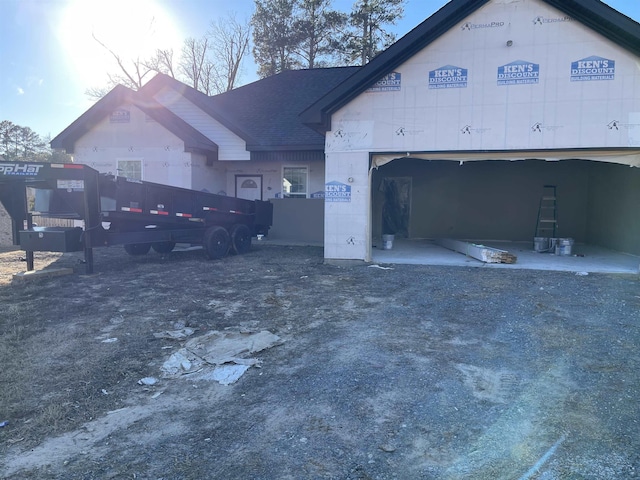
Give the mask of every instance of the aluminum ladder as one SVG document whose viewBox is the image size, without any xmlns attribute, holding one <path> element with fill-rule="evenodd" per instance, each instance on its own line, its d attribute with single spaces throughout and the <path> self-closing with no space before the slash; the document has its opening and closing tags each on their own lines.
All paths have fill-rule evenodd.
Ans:
<svg viewBox="0 0 640 480">
<path fill-rule="evenodd" d="M 557 228 L 557 187 L 554 185 L 544 185 L 542 194 L 539 205 L 536 228 L 534 237 L 556 238 Z"/>
</svg>

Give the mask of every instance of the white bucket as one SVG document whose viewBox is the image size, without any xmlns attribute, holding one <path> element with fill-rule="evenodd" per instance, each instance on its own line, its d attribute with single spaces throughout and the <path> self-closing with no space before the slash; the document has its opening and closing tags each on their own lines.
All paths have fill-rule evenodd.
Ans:
<svg viewBox="0 0 640 480">
<path fill-rule="evenodd" d="M 534 251 L 537 252 L 547 252 L 549 251 L 550 239 L 547 237 L 534 237 Z"/>
<path fill-rule="evenodd" d="M 558 238 L 555 247 L 555 254 L 562 256 L 570 256 L 572 253 L 572 247 L 574 243 L 574 239 L 570 238 Z"/>
<path fill-rule="evenodd" d="M 393 246 L 394 236 L 395 235 L 388 234 L 384 234 L 386 235 L 382 235 L 383 247 L 384 250 L 391 250 Z"/>
</svg>

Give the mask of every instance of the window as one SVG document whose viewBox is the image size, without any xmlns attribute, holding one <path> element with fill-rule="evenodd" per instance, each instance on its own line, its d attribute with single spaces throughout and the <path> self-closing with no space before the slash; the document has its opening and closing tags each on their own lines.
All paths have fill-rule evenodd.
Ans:
<svg viewBox="0 0 640 480">
<path fill-rule="evenodd" d="M 307 181 L 308 171 L 307 167 L 283 167 L 283 197 L 288 198 L 307 198 Z"/>
<path fill-rule="evenodd" d="M 142 180 L 142 160 L 125 160 L 117 159 L 117 175 L 128 178 L 138 180 Z"/>
</svg>

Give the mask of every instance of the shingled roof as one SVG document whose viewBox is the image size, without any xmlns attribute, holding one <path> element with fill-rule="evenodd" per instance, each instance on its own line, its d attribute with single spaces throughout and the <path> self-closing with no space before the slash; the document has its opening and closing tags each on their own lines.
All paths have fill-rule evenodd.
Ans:
<svg viewBox="0 0 640 480">
<path fill-rule="evenodd" d="M 301 114 L 302 121 L 322 134 L 331 129 L 331 115 L 363 92 L 377 81 L 419 52 L 474 12 L 491 0 L 452 0 L 442 8 L 415 28 L 330 92 Z M 539 0 L 566 14 L 636 55 L 640 56 L 640 24 L 598 0 Z"/>
<path fill-rule="evenodd" d="M 141 89 L 140 93 L 148 97 L 152 96 L 163 87 L 170 87 L 245 141 L 249 151 L 302 150 L 324 150 L 324 136 L 304 125 L 298 115 L 362 67 L 339 67 L 330 68 L 285 71 L 224 93 L 210 97 L 166 75 L 158 74 Z"/>
<path fill-rule="evenodd" d="M 304 125 L 298 115 L 316 101 L 358 71 L 361 67 L 330 68 L 286 71 L 211 98 L 210 103 L 211 107 L 228 117 L 232 118 L 245 129 L 251 139 L 247 143 L 248 150 L 295 150 L 324 149 L 324 136 Z"/>
</svg>

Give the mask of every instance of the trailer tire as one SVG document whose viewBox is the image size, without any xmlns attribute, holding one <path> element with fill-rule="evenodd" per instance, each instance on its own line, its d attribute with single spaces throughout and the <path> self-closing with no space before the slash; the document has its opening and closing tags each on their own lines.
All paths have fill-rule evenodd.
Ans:
<svg viewBox="0 0 640 480">
<path fill-rule="evenodd" d="M 203 239 L 203 245 L 206 257 L 209 259 L 218 259 L 223 257 L 228 253 L 231 241 L 230 236 L 227 230 L 220 226 L 212 226 L 206 230 Z"/>
<path fill-rule="evenodd" d="M 235 224 L 231 229 L 230 236 L 231 234 L 231 246 L 234 253 L 239 254 L 244 254 L 250 251 L 251 246 L 251 242 L 252 236 L 249 227 L 243 224 Z"/>
<path fill-rule="evenodd" d="M 152 244 L 151 245 L 151 246 L 156 253 L 163 254 L 167 254 L 174 250 L 175 245 L 175 242 L 169 241 L 165 241 L 163 242 L 156 242 Z"/>
<path fill-rule="evenodd" d="M 144 255 L 148 253 L 152 245 L 148 243 L 139 243 L 137 244 L 125 244 L 124 247 L 125 251 L 130 255 L 135 256 Z"/>
</svg>

